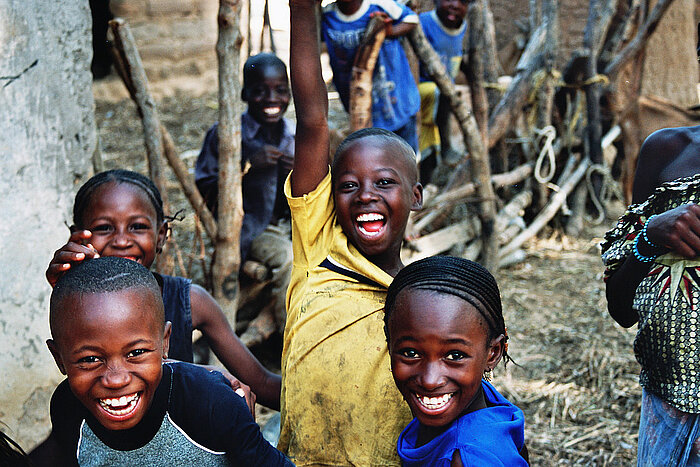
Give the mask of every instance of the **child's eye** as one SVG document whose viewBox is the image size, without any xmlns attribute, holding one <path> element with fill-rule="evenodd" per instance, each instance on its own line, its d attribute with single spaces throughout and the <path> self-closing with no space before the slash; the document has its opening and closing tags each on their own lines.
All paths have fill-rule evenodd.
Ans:
<svg viewBox="0 0 700 467">
<path fill-rule="evenodd" d="M 394 180 L 384 178 L 386 179 L 381 179 L 377 181 L 377 185 L 380 186 L 387 186 L 391 185 L 395 183 Z"/>
<path fill-rule="evenodd" d="M 132 229 L 135 230 L 146 230 L 150 229 L 150 226 L 148 224 L 142 223 L 135 223 L 132 225 Z"/>
<path fill-rule="evenodd" d="M 343 182 L 339 184 L 338 189 L 342 191 L 346 191 L 351 190 L 356 187 L 356 184 L 353 182 Z"/>
<path fill-rule="evenodd" d="M 402 356 L 408 358 L 418 358 L 419 355 L 416 350 L 412 349 L 403 349 L 398 353 Z"/>
<path fill-rule="evenodd" d="M 136 349 L 131 351 L 127 354 L 127 358 L 131 358 L 141 356 L 146 354 L 150 352 L 150 350 L 146 349 Z"/>
<path fill-rule="evenodd" d="M 93 232 L 98 232 L 102 233 L 109 232 L 113 229 L 111 225 L 107 224 L 101 224 L 92 227 L 89 229 Z"/>
<path fill-rule="evenodd" d="M 99 357 L 95 356 L 87 356 L 79 359 L 78 362 L 80 364 L 86 365 L 93 364 L 101 362 L 100 361 Z"/>
<path fill-rule="evenodd" d="M 445 358 L 448 360 L 451 360 L 456 361 L 464 359 L 467 356 L 463 353 L 458 351 L 452 351 L 447 354 Z"/>
</svg>

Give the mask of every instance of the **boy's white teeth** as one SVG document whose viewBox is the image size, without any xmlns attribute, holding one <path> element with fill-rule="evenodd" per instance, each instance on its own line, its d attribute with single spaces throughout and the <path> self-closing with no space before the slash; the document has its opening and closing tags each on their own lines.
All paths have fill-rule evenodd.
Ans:
<svg viewBox="0 0 700 467">
<path fill-rule="evenodd" d="M 268 115 L 275 115 L 279 113 L 281 109 L 279 108 L 281 107 L 268 107 L 263 109 L 264 113 Z"/>
<path fill-rule="evenodd" d="M 380 214 L 376 213 L 365 213 L 367 214 L 362 214 L 358 216 L 357 215 L 356 221 L 359 222 L 366 222 L 383 220 L 384 218 L 385 217 Z"/>
<path fill-rule="evenodd" d="M 134 409 L 139 399 L 139 393 L 134 393 L 134 394 L 117 398 L 109 398 L 99 399 L 99 402 L 102 408 L 107 412 L 113 415 L 119 416 L 128 413 Z"/>
<path fill-rule="evenodd" d="M 436 410 L 441 408 L 445 406 L 449 400 L 453 397 L 454 393 L 450 393 L 435 397 L 422 396 L 416 393 L 416 397 L 421 404 L 425 407 L 431 410 Z"/>
</svg>

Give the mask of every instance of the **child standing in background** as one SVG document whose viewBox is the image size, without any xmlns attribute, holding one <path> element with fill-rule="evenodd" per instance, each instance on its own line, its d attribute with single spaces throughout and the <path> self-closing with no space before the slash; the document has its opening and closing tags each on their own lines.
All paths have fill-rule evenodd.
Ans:
<svg viewBox="0 0 700 467">
<path fill-rule="evenodd" d="M 283 117 L 290 100 L 286 65 L 275 54 L 263 53 L 249 58 L 244 64 L 242 98 L 248 105 L 248 109 L 241 117 L 241 165 L 251 164 L 242 179 L 242 199 L 244 214 L 240 235 L 241 265 L 249 258 L 267 266 L 271 273 L 271 294 L 275 302 L 274 314 L 278 329 L 282 332 L 286 318 L 285 299 L 291 271 L 292 255 L 289 221 L 289 209 L 282 192 L 283 183 L 292 167 L 294 148 L 294 128 L 292 122 Z M 219 171 L 218 128 L 218 122 L 208 130 L 195 167 L 195 182 L 212 214 L 217 215 Z"/>
<path fill-rule="evenodd" d="M 278 447 L 299 465 L 400 465 L 394 445 L 402 427 L 410 420 L 410 411 L 392 381 L 387 348 L 383 333 L 382 308 L 388 285 L 402 266 L 399 254 L 410 211 L 421 208 L 422 188 L 418 182 L 414 151 L 404 140 L 388 130 L 373 128 L 352 133 L 338 148 L 330 172 L 328 165 L 329 140 L 327 91 L 322 78 L 315 15 L 318 0 L 291 0 L 291 80 L 297 115 L 296 150 L 293 170 L 284 186 L 292 215 L 294 261 L 287 301 L 288 314 L 282 359 L 282 427 Z"/>
<path fill-rule="evenodd" d="M 420 97 L 406 56 L 399 39 L 410 32 L 418 23 L 418 16 L 407 7 L 400 5 L 395 0 L 337 0 L 324 8 L 321 26 L 322 35 L 327 47 L 333 74 L 333 81 L 347 112 L 349 108 L 350 88 L 354 59 L 366 28 L 372 16 L 381 15 L 385 17 L 387 22 L 387 34 L 378 56 L 374 71 L 372 90 L 372 126 L 389 130 L 404 138 L 414 150 L 418 151 L 418 140 L 416 126 L 416 117 L 420 104 Z"/>
<path fill-rule="evenodd" d="M 437 152 L 441 153 L 442 158 L 451 161 L 455 158 L 452 154 L 448 127 L 451 110 L 445 98 L 441 96 L 436 85 L 421 66 L 419 89 L 421 101 L 419 147 L 421 156 L 420 167 L 420 179 L 423 184 L 429 183 L 433 171 L 437 163 Z M 435 9 L 419 15 L 420 24 L 428 41 L 439 56 L 447 72 L 453 81 L 458 74 L 463 52 L 463 41 L 467 26 L 465 19 L 468 0 L 435 0 Z"/>
<path fill-rule="evenodd" d="M 161 249 L 167 235 L 168 225 L 164 218 L 162 200 L 158 190 L 150 179 L 138 173 L 125 170 L 111 170 L 94 175 L 77 192 L 73 208 L 73 223 L 68 243 L 56 252 L 46 272 L 47 279 L 53 287 L 60 277 L 76 263 L 100 256 L 116 256 L 128 258 L 150 268 Z M 172 322 L 172 335 L 170 339 L 170 358 L 192 363 L 192 329 L 201 330 L 215 354 L 230 372 L 251 387 L 262 404 L 271 408 L 278 408 L 281 378 L 263 367 L 235 334 L 218 304 L 208 292 L 188 279 L 154 273 L 161 288 L 167 321 Z"/>
<path fill-rule="evenodd" d="M 502 358 L 507 362 L 507 334 L 503 318 L 499 292 L 495 279 L 487 270 L 478 264 L 462 258 L 435 256 L 412 263 L 399 272 L 389 288 L 386 300 L 384 321 L 394 379 L 415 417 L 402 433 L 398 441 L 398 451 L 404 466 L 526 466 L 527 452 L 524 442 L 524 419 L 522 411 L 504 398 L 494 387 L 482 378 L 489 375 Z"/>
</svg>

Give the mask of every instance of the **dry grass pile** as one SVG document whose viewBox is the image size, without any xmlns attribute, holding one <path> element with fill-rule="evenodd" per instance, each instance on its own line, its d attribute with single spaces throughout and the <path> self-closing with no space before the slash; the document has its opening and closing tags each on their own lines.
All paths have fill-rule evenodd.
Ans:
<svg viewBox="0 0 700 467">
<path fill-rule="evenodd" d="M 633 465 L 635 457 L 641 391 L 637 381 L 638 366 L 632 353 L 634 331 L 621 328 L 607 315 L 601 264 L 596 246 L 600 239 L 591 237 L 604 231 L 602 227 L 577 239 L 561 238 L 532 242 L 526 262 L 500 272 L 498 278 L 504 302 L 504 311 L 510 336 L 510 352 L 519 366 L 514 365 L 496 375 L 493 382 L 508 398 L 522 408 L 526 417 L 526 437 L 533 465 Z"/>
</svg>

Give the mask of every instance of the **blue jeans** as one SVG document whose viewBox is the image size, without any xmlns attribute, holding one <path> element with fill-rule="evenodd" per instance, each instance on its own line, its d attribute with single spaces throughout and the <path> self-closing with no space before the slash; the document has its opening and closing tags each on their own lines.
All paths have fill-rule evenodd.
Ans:
<svg viewBox="0 0 700 467">
<path fill-rule="evenodd" d="M 685 466 L 690 467 L 700 466 L 700 457 L 696 444 L 700 435 L 700 415 L 683 412 L 671 406 L 652 393 L 643 390 L 638 446 L 638 467 L 674 466 Z"/>
</svg>

